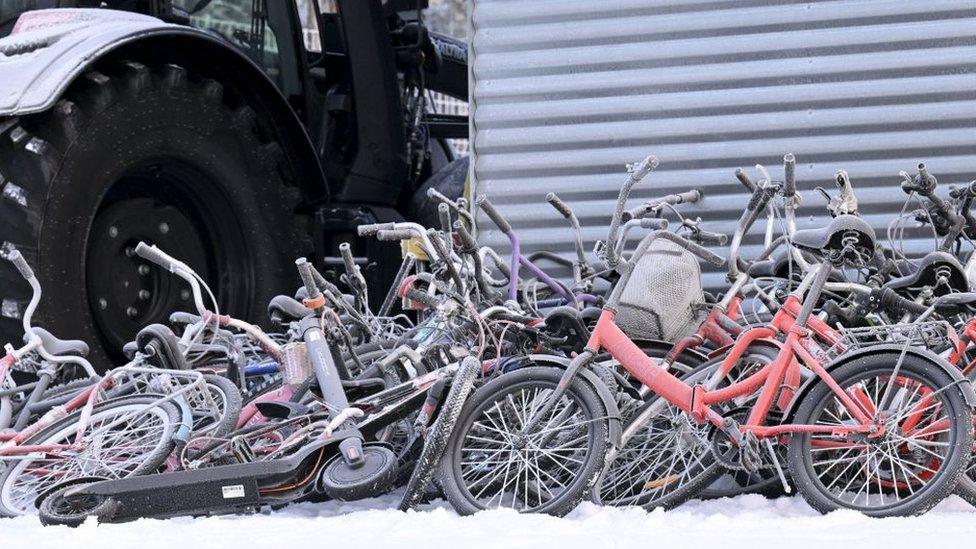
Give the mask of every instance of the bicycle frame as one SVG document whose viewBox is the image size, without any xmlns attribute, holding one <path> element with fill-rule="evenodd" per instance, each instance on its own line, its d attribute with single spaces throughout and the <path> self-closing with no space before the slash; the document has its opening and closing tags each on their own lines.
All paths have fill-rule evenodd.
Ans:
<svg viewBox="0 0 976 549">
<path fill-rule="evenodd" d="M 817 356 L 823 349 L 812 337 L 813 331 L 806 326 L 808 321 L 829 336 L 832 330 L 823 330 L 820 319 L 809 315 L 830 270 L 830 266 L 826 264 L 808 275 L 797 291 L 793 293 L 768 326 L 747 329 L 737 338 L 720 366 L 716 376 L 728 374 L 752 344 L 760 340 L 773 340 L 778 332 L 786 333 L 786 338 L 774 360 L 746 378 L 724 388 L 709 390 L 700 385 L 691 386 L 672 374 L 658 362 L 644 353 L 615 323 L 615 298 L 604 308 L 584 352 L 572 362 L 558 387 L 566 388 L 570 379 L 600 351 L 606 351 L 632 375 L 664 400 L 686 413 L 697 423 L 707 422 L 724 431 L 737 430 L 741 433 L 751 433 L 760 439 L 798 433 L 822 433 L 840 437 L 854 433 L 879 434 L 881 428 L 872 417 L 874 412 L 865 408 L 864 401 L 844 391 L 830 376 L 825 366 Z M 785 384 L 795 387 L 800 378 L 800 364 L 806 366 L 831 389 L 858 424 L 847 426 L 822 426 L 795 424 L 765 425 L 779 390 Z M 715 411 L 712 406 L 754 394 L 758 389 L 761 393 L 750 411 L 747 420 L 741 425 Z M 801 305 L 798 295 L 810 285 L 805 302 Z M 620 283 L 628 282 L 625 274 Z"/>
<path fill-rule="evenodd" d="M 0 461 L 12 459 L 28 459 L 37 452 L 50 453 L 85 450 L 84 434 L 95 406 L 107 390 L 122 385 L 122 379 L 128 376 L 131 382 L 139 375 L 156 377 L 165 376 L 169 385 L 175 379 L 185 379 L 175 383 L 176 387 L 166 394 L 150 393 L 159 396 L 156 400 L 144 406 L 144 410 L 149 410 L 163 403 L 178 400 L 186 401 L 190 391 L 202 389 L 205 385 L 203 374 L 195 371 L 169 370 L 136 366 L 131 364 L 115 370 L 107 375 L 100 381 L 83 390 L 63 405 L 53 408 L 34 423 L 19 432 L 0 433 Z M 24 443 L 37 433 L 74 412 L 81 411 L 74 440 L 71 444 L 29 445 Z M 101 427 L 98 432 L 105 432 L 125 421 L 123 417 Z M 185 430 L 184 437 L 189 434 L 190 425 L 182 425 Z"/>
</svg>

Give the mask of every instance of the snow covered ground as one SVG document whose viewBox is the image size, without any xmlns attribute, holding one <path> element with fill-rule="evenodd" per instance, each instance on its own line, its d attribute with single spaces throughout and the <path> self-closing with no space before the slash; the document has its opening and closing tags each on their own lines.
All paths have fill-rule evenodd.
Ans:
<svg viewBox="0 0 976 549">
<path fill-rule="evenodd" d="M 242 547 L 313 548 L 317 549 L 403 547 L 470 549 L 485 547 L 562 549 L 619 547 L 674 548 L 697 548 L 709 545 L 718 549 L 741 547 L 834 547 L 838 548 L 958 547 L 976 540 L 976 510 L 954 496 L 923 517 L 896 519 L 870 519 L 852 512 L 838 512 L 821 517 L 798 498 L 765 499 L 756 495 L 706 502 L 691 502 L 671 512 L 602 508 L 585 503 L 565 519 L 500 511 L 485 512 L 472 517 L 459 517 L 442 502 L 425 506 L 422 511 L 406 513 L 389 510 L 399 499 L 393 496 L 352 504 L 304 504 L 266 515 L 154 521 L 146 520 L 120 525 L 97 525 L 90 522 L 78 529 L 42 528 L 34 517 L 0 520 L 0 539 L 7 545 L 38 549 L 74 547 L 144 549 L 159 547 L 170 549 L 200 549 Z"/>
</svg>

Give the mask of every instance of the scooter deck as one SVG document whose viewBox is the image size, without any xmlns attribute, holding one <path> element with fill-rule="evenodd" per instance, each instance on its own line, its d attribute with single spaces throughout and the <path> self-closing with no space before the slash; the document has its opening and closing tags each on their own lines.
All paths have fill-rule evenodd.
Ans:
<svg viewBox="0 0 976 549">
<path fill-rule="evenodd" d="M 99 522 L 123 522 L 143 518 L 166 518 L 176 516 L 222 514 L 233 513 L 268 505 L 288 503 L 287 490 L 275 495 L 262 495 L 258 489 L 280 486 L 292 481 L 309 458 L 319 451 L 328 452 L 327 445 L 332 441 L 319 441 L 302 448 L 299 453 L 282 459 L 218 466 L 209 468 L 102 481 L 87 486 L 76 493 L 102 496 L 113 500 L 110 514 L 98 516 Z"/>
</svg>

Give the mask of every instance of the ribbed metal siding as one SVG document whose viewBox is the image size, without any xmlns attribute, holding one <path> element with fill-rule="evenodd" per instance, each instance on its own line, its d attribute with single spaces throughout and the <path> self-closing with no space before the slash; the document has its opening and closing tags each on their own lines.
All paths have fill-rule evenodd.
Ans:
<svg viewBox="0 0 976 549">
<path fill-rule="evenodd" d="M 662 165 L 635 192 L 635 200 L 696 187 L 708 196 L 698 209 L 712 231 L 731 232 L 744 204 L 744 193 L 733 177 L 733 169 L 763 163 L 778 177 L 783 153 L 794 152 L 798 158 L 797 175 L 804 200 L 800 227 L 814 225 L 825 212 L 816 185 L 832 189 L 832 175 L 841 167 L 851 174 L 865 216 L 879 231 L 903 203 L 898 174 L 924 160 L 942 183 L 964 183 L 976 178 L 976 3 L 972 0 L 861 0 L 808 2 L 604 0 L 473 0 L 470 9 L 474 176 L 479 192 L 487 193 L 518 229 L 525 250 L 551 249 L 568 255 L 572 246 L 566 223 L 543 201 L 547 191 L 555 191 L 576 209 L 585 227 L 587 246 L 604 237 L 613 201 L 624 176 L 623 165 L 655 153 Z M 918 230 L 909 250 L 931 249 L 931 235 Z M 506 249 L 495 228 L 484 219 L 482 238 Z M 757 253 L 758 232 L 744 252 Z M 720 285 L 719 275 L 708 275 L 707 286 Z"/>
</svg>

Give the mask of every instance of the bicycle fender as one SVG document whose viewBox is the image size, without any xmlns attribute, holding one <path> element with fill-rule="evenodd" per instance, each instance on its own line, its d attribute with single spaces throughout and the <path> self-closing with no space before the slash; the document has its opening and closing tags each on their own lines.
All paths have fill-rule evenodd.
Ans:
<svg viewBox="0 0 976 549">
<path fill-rule="evenodd" d="M 578 374 L 593 388 L 603 403 L 607 411 L 610 442 L 616 447 L 620 446 L 622 435 L 622 427 L 619 410 L 615 397 L 603 381 L 592 371 L 583 367 Z M 556 367 L 566 369 L 571 361 L 567 358 L 549 355 L 533 354 L 525 357 L 536 365 Z"/>
<path fill-rule="evenodd" d="M 909 347 L 906 352 L 902 344 L 881 344 L 857 350 L 840 356 L 829 364 L 824 367 L 829 372 L 854 360 L 864 356 L 879 354 L 891 354 L 896 361 L 903 352 L 925 359 L 948 374 L 962 387 L 966 402 L 970 407 L 976 409 L 976 394 L 974 394 L 970 380 L 964 376 L 958 368 L 928 349 L 917 347 Z M 819 377 L 814 376 L 801 385 L 783 416 L 783 423 L 791 421 L 799 402 L 815 385 L 821 381 Z"/>
</svg>

